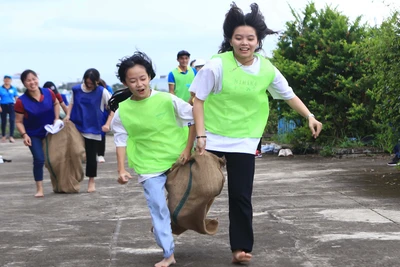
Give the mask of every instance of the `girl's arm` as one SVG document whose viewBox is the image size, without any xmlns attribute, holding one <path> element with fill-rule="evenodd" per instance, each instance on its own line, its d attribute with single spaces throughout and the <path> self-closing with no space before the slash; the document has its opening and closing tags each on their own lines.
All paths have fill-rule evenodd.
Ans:
<svg viewBox="0 0 400 267">
<path fill-rule="evenodd" d="M 21 136 L 22 137 L 24 141 L 24 145 L 29 146 L 31 146 L 31 140 L 27 133 L 23 123 L 24 115 L 25 114 L 17 113 L 16 114 L 15 122 L 17 130 L 20 132 Z"/>
<path fill-rule="evenodd" d="M 195 135 L 196 128 L 194 127 L 193 108 L 190 104 L 172 94 L 172 100 L 178 125 L 182 127 L 189 127 L 189 133 L 187 143 L 185 148 L 181 154 L 179 159 L 183 164 L 187 162 L 190 158 L 194 143 Z"/>
<path fill-rule="evenodd" d="M 206 145 L 206 137 L 204 123 L 204 101 L 199 99 L 196 96 L 195 99 L 193 106 L 193 112 L 196 128 L 197 137 L 197 142 L 196 149 L 199 153 L 201 155 L 204 153 Z"/>
<path fill-rule="evenodd" d="M 189 125 L 189 130 L 188 141 L 187 145 L 185 149 L 189 151 L 190 153 L 193 147 L 194 143 L 194 142 L 196 135 L 196 129 L 195 125 L 191 125 L 190 127 Z"/>
<path fill-rule="evenodd" d="M 67 106 L 67 110 L 65 118 L 64 116 L 64 121 L 69 121 L 71 112 L 73 107 L 73 103 L 71 103 Z"/>
<path fill-rule="evenodd" d="M 311 114 L 311 113 L 302 101 L 296 95 L 295 97 L 289 100 L 285 100 L 285 101 L 288 105 L 302 116 L 308 119 L 309 123 L 309 127 L 311 131 L 314 138 L 318 137 L 322 129 L 322 123 L 315 119 L 314 115 Z"/>
<path fill-rule="evenodd" d="M 67 105 L 63 102 L 61 103 L 60 104 L 65 114 L 67 114 L 68 110 L 68 109 Z"/>
<path fill-rule="evenodd" d="M 206 146 L 206 132 L 204 122 L 204 102 L 211 93 L 221 92 L 222 88 L 222 60 L 218 58 L 213 58 L 204 65 L 200 72 L 198 72 L 190 87 L 190 92 L 194 93 L 193 109 L 194 121 L 195 121 L 197 137 L 196 151 L 198 151 L 200 155 L 204 154 Z"/>
<path fill-rule="evenodd" d="M 187 144 L 183 152 L 181 153 L 180 158 L 181 163 L 184 164 L 190 159 L 191 154 L 193 146 L 196 133 L 196 130 L 195 125 L 190 125 L 189 128 L 189 132 Z"/>
<path fill-rule="evenodd" d="M 112 111 L 110 111 L 110 112 L 107 119 L 106 123 L 102 126 L 102 131 L 105 132 L 109 132 L 110 130 L 110 128 L 111 122 L 114 116 L 114 112 Z"/>
<path fill-rule="evenodd" d="M 58 120 L 59 118 L 60 111 L 59 102 L 56 98 L 54 102 L 54 107 L 55 119 L 54 121 Z"/>
<path fill-rule="evenodd" d="M 118 170 L 118 183 L 122 184 L 126 184 L 132 177 L 129 172 L 126 171 L 125 167 L 125 163 L 126 147 L 116 147 L 117 162 Z"/>
<path fill-rule="evenodd" d="M 69 105 L 67 107 L 66 116 L 64 117 L 64 121 L 69 121 L 70 119 L 70 115 L 73 107 L 74 101 L 74 94 L 72 89 L 71 93 L 71 97 L 69 103 Z"/>
<path fill-rule="evenodd" d="M 125 166 L 126 147 L 127 145 L 128 134 L 125 128 L 124 128 L 120 119 L 118 110 L 116 110 L 115 115 L 112 120 L 111 123 L 114 133 L 114 142 L 116 146 L 117 163 L 118 177 L 118 181 L 120 184 L 124 184 L 128 182 L 128 179 L 132 178 L 130 174 L 126 171 Z M 113 114 L 114 116 L 114 111 Z"/>
</svg>

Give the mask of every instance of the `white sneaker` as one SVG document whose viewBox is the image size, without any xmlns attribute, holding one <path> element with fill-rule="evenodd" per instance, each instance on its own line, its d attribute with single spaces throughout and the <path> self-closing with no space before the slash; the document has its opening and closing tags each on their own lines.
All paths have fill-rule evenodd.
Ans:
<svg viewBox="0 0 400 267">
<path fill-rule="evenodd" d="M 104 156 L 98 156 L 97 158 L 97 162 L 100 163 L 104 163 L 105 161 Z"/>
<path fill-rule="evenodd" d="M 278 155 L 278 157 L 285 157 L 286 155 L 286 150 L 284 149 L 280 149 Z"/>
<path fill-rule="evenodd" d="M 285 149 L 285 156 L 289 156 L 293 157 L 293 154 L 291 150 L 289 149 Z"/>
<path fill-rule="evenodd" d="M 274 146 L 273 153 L 278 153 L 281 149 L 282 147 L 280 145 L 276 145 L 276 143 Z"/>
</svg>

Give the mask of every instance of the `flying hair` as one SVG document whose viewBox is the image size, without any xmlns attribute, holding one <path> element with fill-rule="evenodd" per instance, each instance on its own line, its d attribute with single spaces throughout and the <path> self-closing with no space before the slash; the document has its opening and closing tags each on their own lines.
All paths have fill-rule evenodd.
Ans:
<svg viewBox="0 0 400 267">
<path fill-rule="evenodd" d="M 250 5 L 251 9 L 251 13 L 244 14 L 242 10 L 238 7 L 235 2 L 232 2 L 231 7 L 226 14 L 223 26 L 224 39 L 219 49 L 218 53 L 221 53 L 234 50 L 230 44 L 230 41 L 236 28 L 240 26 L 250 26 L 255 29 L 259 46 L 256 50 L 256 52 L 261 51 L 263 43 L 263 39 L 268 35 L 277 34 L 278 32 L 272 30 L 267 27 L 264 17 L 259 9 L 258 4 L 254 3 Z"/>
<path fill-rule="evenodd" d="M 118 64 L 116 65 L 118 69 L 116 77 L 123 83 L 125 83 L 127 71 L 136 65 L 140 65 L 144 67 L 151 80 L 156 76 L 153 66 L 152 61 L 145 53 L 140 51 L 136 51 L 132 56 L 122 58 Z M 131 97 L 132 93 L 129 88 L 125 88 L 117 91 L 114 93 L 108 103 L 108 108 L 114 112 L 118 109 L 119 103 Z"/>
</svg>

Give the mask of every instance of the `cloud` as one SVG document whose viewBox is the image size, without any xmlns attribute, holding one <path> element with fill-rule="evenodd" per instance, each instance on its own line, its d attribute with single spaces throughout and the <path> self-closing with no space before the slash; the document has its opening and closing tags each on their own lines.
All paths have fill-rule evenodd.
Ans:
<svg viewBox="0 0 400 267">
<path fill-rule="evenodd" d="M 20 72 L 26 68 L 31 68 L 41 73 L 41 78 L 58 82 L 79 79 L 87 67 L 97 67 L 108 83 L 117 82 L 115 75 L 115 65 L 121 57 L 132 54 L 137 48 L 147 53 L 156 65 L 158 74 L 166 74 L 176 66 L 176 52 L 182 49 L 190 51 L 192 59 L 199 58 L 207 59 L 217 52 L 222 39 L 222 24 L 232 0 L 205 0 L 193 1 L 171 0 L 167 1 L 153 0 L 56 0 L 1 0 L 0 18 L 0 35 L 3 39 L 0 57 L 5 64 L 0 64 L 0 73 L 13 73 Z M 370 23 L 379 22 L 390 13 L 390 9 L 380 2 L 367 0 L 361 5 L 356 1 L 342 0 L 315 0 L 318 10 L 331 2 L 333 7 L 338 6 L 338 9 L 353 20 L 362 13 Z M 297 11 L 302 11 L 310 0 L 292 0 L 288 1 L 265 0 L 257 1 L 270 29 L 281 31 L 285 29 L 285 22 L 293 19 L 289 8 L 289 4 Z M 264 40 L 264 49 L 267 55 L 276 47 L 277 37 L 269 36 Z M 236 0 L 237 5 L 247 13 L 255 0 Z"/>
</svg>

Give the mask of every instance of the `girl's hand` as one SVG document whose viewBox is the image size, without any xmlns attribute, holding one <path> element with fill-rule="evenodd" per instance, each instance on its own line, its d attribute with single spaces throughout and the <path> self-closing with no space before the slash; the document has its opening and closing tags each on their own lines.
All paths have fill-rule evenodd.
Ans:
<svg viewBox="0 0 400 267">
<path fill-rule="evenodd" d="M 70 120 L 70 116 L 66 115 L 63 120 L 65 122 L 69 121 Z"/>
<path fill-rule="evenodd" d="M 31 146 L 32 144 L 31 145 L 31 140 L 29 136 L 26 134 L 25 134 L 23 138 L 25 140 L 23 142 L 25 146 Z"/>
<path fill-rule="evenodd" d="M 201 155 L 203 155 L 205 151 L 206 143 L 206 138 L 198 138 L 196 142 L 197 142 L 196 145 L 196 151 Z"/>
<path fill-rule="evenodd" d="M 125 171 L 127 170 L 123 170 L 119 172 L 118 179 L 118 183 L 122 184 L 126 184 L 130 178 L 131 180 L 132 178 L 132 177 L 129 172 Z"/>
<path fill-rule="evenodd" d="M 191 154 L 191 149 L 185 149 L 181 154 L 179 158 L 180 163 L 183 165 L 187 162 L 189 161 Z"/>
<path fill-rule="evenodd" d="M 312 133 L 312 136 L 315 138 L 317 138 L 319 135 L 322 129 L 322 123 L 317 120 L 313 117 L 310 117 L 309 120 L 309 127 Z"/>
<path fill-rule="evenodd" d="M 102 126 L 102 131 L 106 133 L 110 131 L 110 125 L 106 124 Z"/>
</svg>

